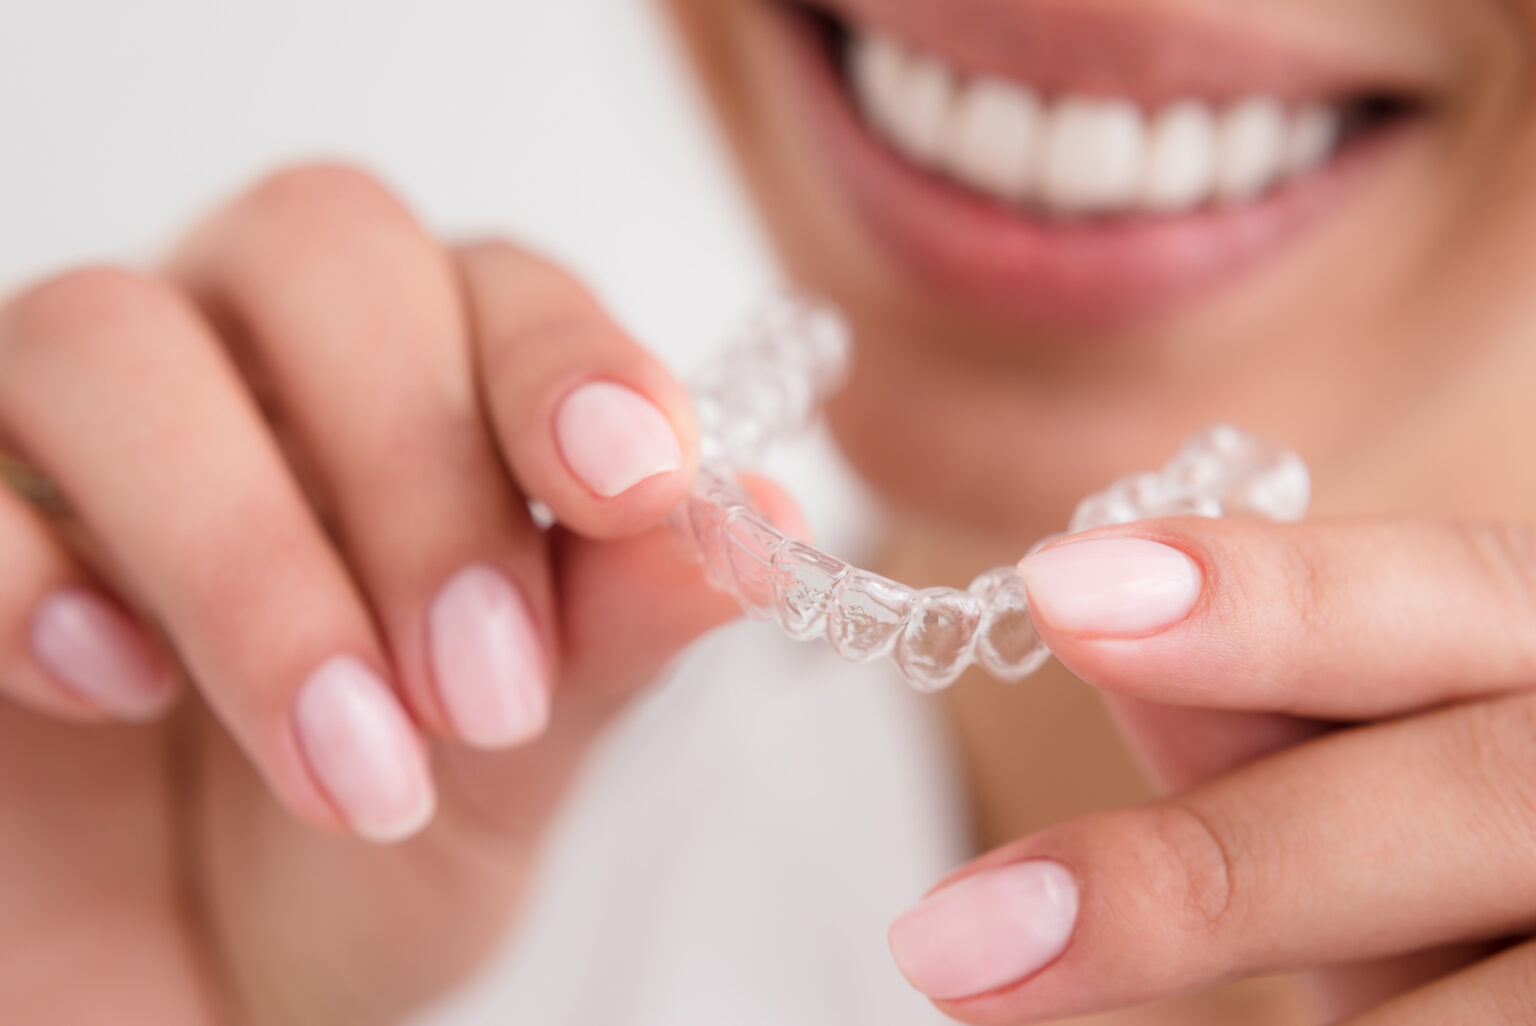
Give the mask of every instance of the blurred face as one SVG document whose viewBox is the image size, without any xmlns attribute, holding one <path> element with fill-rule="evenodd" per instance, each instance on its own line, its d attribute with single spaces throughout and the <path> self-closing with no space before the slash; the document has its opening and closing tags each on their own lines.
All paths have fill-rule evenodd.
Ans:
<svg viewBox="0 0 1536 1026">
<path fill-rule="evenodd" d="M 1072 500 L 1125 471 L 1157 464 L 1189 429 L 1227 419 L 1296 444 L 1321 473 L 1325 503 L 1340 509 L 1431 490 L 1421 469 L 1437 444 L 1451 452 L 1528 433 L 1532 405 L 1511 388 L 1534 370 L 1523 332 L 1536 328 L 1536 104 L 1531 73 L 1536 5 L 1513 0 L 1000 0 L 669 0 L 791 274 L 847 309 L 862 341 L 855 381 L 833 410 L 833 426 L 853 462 L 899 511 L 1015 542 L 1063 520 Z"/>
</svg>

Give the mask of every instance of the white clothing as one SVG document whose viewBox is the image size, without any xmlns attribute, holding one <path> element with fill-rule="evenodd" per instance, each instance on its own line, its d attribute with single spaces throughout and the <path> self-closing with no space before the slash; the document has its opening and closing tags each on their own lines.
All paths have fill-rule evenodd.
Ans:
<svg viewBox="0 0 1536 1026">
<path fill-rule="evenodd" d="M 518 933 L 468 987 L 419 1020 L 418 1026 L 861 1026 L 928 1026 L 947 1021 L 898 976 L 884 942 L 889 923 L 967 855 L 962 798 L 935 704 L 907 690 L 888 665 L 850 666 L 823 645 L 796 645 L 768 624 L 744 623 L 725 629 L 692 650 L 667 683 L 623 724 L 595 758 L 550 840 L 538 893 Z"/>
</svg>

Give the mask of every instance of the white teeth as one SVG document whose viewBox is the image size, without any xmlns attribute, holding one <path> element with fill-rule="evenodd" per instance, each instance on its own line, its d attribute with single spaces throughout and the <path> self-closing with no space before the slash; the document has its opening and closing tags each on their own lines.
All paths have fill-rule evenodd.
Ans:
<svg viewBox="0 0 1536 1026">
<path fill-rule="evenodd" d="M 1142 198 L 1145 208 L 1160 212 L 1177 212 L 1200 206 L 1210 198 L 1217 174 L 1215 117 L 1206 105 L 1191 100 L 1168 107 L 1158 115 L 1151 132 Z"/>
<path fill-rule="evenodd" d="M 955 95 L 955 79 L 947 66 L 933 58 L 915 58 L 906 66 L 901 83 L 899 111 L 893 119 L 892 127 L 898 142 L 910 158 L 925 166 L 931 166 L 937 161 L 949 127 Z"/>
<path fill-rule="evenodd" d="M 1336 110 L 1320 106 L 1310 106 L 1300 111 L 1292 121 L 1285 146 L 1285 171 L 1290 174 L 1300 174 L 1313 169 L 1325 162 L 1336 148 L 1342 129 L 1342 119 Z"/>
<path fill-rule="evenodd" d="M 955 108 L 951 131 L 944 148 L 942 165 L 958 180 L 979 190 L 1014 202 L 1025 200 L 1029 195 L 1040 146 L 1043 117 L 1043 106 L 1032 91 L 1006 82 L 991 79 L 975 81 L 963 90 Z"/>
<path fill-rule="evenodd" d="M 1068 98 L 1058 102 L 1051 118 L 1043 158 L 1039 197 L 1046 207 L 1068 213 L 1102 213 L 1129 208 L 1138 198 L 1145 159 L 1145 122 L 1139 110 L 1129 102 L 1088 100 Z"/>
<path fill-rule="evenodd" d="M 1287 179 L 1309 173 L 1327 161 L 1338 148 L 1343 120 L 1338 108 L 1313 104 L 1289 113 L 1277 98 L 1255 97 L 1221 111 L 1195 99 L 1172 103 L 1149 116 L 1131 100 L 1064 96 L 1050 103 L 1023 85 L 984 76 L 963 82 L 951 67 L 933 57 L 913 54 L 889 36 L 859 33 L 854 40 L 849 71 L 855 95 L 871 128 L 914 164 L 941 172 L 978 192 L 1008 203 L 1029 203 L 1051 212 L 1073 215 L 1106 215 L 1142 212 L 1169 214 L 1195 209 L 1216 200 L 1233 204 L 1255 199 Z"/>
<path fill-rule="evenodd" d="M 1286 117 L 1278 101 L 1259 98 L 1243 102 L 1228 111 L 1219 127 L 1217 190 L 1218 197 L 1227 202 L 1237 202 L 1255 198 L 1276 181 L 1281 174 L 1285 153 Z"/>
<path fill-rule="evenodd" d="M 855 93 L 869 122 L 888 137 L 895 136 L 894 127 L 901 114 L 902 102 L 902 85 L 907 58 L 901 45 L 888 37 L 870 34 L 857 37 L 852 56 L 852 70 Z"/>
</svg>

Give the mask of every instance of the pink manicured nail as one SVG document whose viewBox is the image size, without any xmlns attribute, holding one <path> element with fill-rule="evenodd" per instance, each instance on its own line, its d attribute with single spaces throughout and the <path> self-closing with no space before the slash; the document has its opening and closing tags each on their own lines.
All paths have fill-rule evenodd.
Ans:
<svg viewBox="0 0 1536 1026">
<path fill-rule="evenodd" d="M 540 736 L 548 723 L 550 702 L 541 642 L 522 595 L 504 576 L 482 565 L 459 572 L 443 589 L 429 611 L 429 627 L 432 662 L 441 699 L 461 739 L 472 745 L 485 748 L 508 748 Z"/>
<path fill-rule="evenodd" d="M 609 382 L 594 382 L 577 389 L 564 402 L 556 415 L 556 433 L 560 449 L 571 471 L 592 491 L 602 498 L 615 498 L 648 478 L 680 469 L 683 462 L 681 447 L 669 419 L 650 400 L 629 388 Z"/>
<path fill-rule="evenodd" d="M 175 670 L 132 620 L 108 601 L 82 589 L 61 591 L 44 600 L 33 618 L 30 637 L 34 659 L 67 689 L 110 715 L 132 722 L 151 720 L 164 710 L 175 691 Z"/>
<path fill-rule="evenodd" d="M 296 699 L 294 721 L 300 746 L 316 780 L 359 836 L 383 844 L 405 839 L 423 829 L 435 811 L 435 796 L 422 747 L 390 687 L 358 660 L 344 655 L 326 662 L 309 678 Z"/>
<path fill-rule="evenodd" d="M 1019 565 L 1037 618 L 1059 630 L 1075 634 L 1122 638 L 1146 637 L 1168 629 L 1188 617 L 1199 598 L 1202 587 L 1202 572 L 1191 558 L 1177 549 L 1147 540 L 1132 538 L 1110 538 L 1060 544 L 1029 556 Z"/>
<path fill-rule="evenodd" d="M 973 875 L 939 891 L 901 917 L 891 929 L 890 943 L 897 965 L 910 984 L 931 999 L 956 1000 L 984 994 L 1023 980 L 1053 962 L 1066 949 L 1075 928 L 1078 906 L 1078 889 L 1071 872 L 1056 862 L 1040 861 L 1011 865 Z"/>
</svg>

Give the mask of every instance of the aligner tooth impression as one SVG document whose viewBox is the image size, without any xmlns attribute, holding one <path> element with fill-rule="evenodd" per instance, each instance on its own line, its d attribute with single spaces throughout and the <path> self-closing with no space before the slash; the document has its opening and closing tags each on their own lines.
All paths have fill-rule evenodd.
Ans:
<svg viewBox="0 0 1536 1026">
<path fill-rule="evenodd" d="M 848 366 L 849 332 L 831 309 L 793 295 L 781 298 L 756 317 L 740 341 L 722 351 L 695 379 L 694 394 L 701 416 L 703 466 L 688 497 L 673 513 L 672 524 L 686 551 L 701 563 L 710 586 L 733 596 L 749 616 L 774 620 L 795 641 L 825 640 L 841 656 L 856 663 L 891 657 L 910 683 L 924 693 L 945 690 L 975 664 L 1003 682 L 1018 682 L 1036 672 L 1051 656 L 1032 621 L 1024 580 L 1012 565 L 981 574 L 966 590 L 939 588 L 920 591 L 851 566 L 779 531 L 749 501 L 734 479 L 737 469 L 753 464 L 772 445 L 808 425 L 820 404 L 839 386 Z M 1228 426 L 1217 426 L 1195 434 L 1161 472 L 1132 475 L 1081 502 L 1070 524 L 1073 532 L 1160 516 L 1219 516 L 1228 511 L 1290 521 L 1304 517 L 1310 496 L 1310 478 L 1299 456 Z"/>
</svg>

